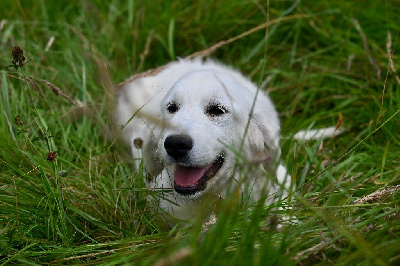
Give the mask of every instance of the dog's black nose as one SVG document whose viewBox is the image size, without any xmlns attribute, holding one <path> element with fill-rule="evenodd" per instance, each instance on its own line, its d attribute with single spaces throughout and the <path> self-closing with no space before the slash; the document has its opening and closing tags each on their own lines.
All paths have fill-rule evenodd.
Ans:
<svg viewBox="0 0 400 266">
<path fill-rule="evenodd" d="M 164 146 L 168 155 L 177 160 L 183 157 L 191 150 L 193 146 L 193 142 L 190 136 L 186 135 L 171 135 L 166 138 L 164 142 Z"/>
</svg>

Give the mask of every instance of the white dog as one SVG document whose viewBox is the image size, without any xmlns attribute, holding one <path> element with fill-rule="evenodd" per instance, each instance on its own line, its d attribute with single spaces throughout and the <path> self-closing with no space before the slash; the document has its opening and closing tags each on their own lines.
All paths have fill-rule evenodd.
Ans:
<svg viewBox="0 0 400 266">
<path fill-rule="evenodd" d="M 143 158 L 144 165 L 150 176 L 148 187 L 153 191 L 169 190 L 151 202 L 153 206 L 163 210 L 172 217 L 182 220 L 194 220 L 205 205 L 209 207 L 219 199 L 224 198 L 227 191 L 239 191 L 254 200 L 258 200 L 266 193 L 284 192 L 290 185 L 290 177 L 286 172 L 286 168 L 280 164 L 280 125 L 277 113 L 269 97 L 239 72 L 215 62 L 196 59 L 173 62 L 152 74 L 141 76 L 125 84 L 119 92 L 116 119 L 117 125 L 122 126 L 122 135 L 130 147 L 134 158 Z M 235 170 L 238 160 L 246 161 L 251 167 L 247 167 L 244 175 Z M 274 201 L 271 197 L 268 202 Z"/>
</svg>

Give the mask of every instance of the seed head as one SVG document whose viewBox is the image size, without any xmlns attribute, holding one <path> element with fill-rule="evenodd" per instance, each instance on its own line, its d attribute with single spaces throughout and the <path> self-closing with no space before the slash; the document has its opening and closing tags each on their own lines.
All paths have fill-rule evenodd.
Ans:
<svg viewBox="0 0 400 266">
<path fill-rule="evenodd" d="M 24 122 L 20 115 L 17 115 L 15 118 L 15 124 L 18 126 L 23 126 L 24 124 Z"/>
<path fill-rule="evenodd" d="M 55 161 L 56 157 L 57 159 L 57 155 L 56 151 L 51 151 L 47 154 L 46 158 L 47 156 L 47 160 L 52 162 Z"/>
<path fill-rule="evenodd" d="M 12 64 L 15 66 L 23 67 L 25 59 L 25 56 L 23 54 L 23 50 L 18 46 L 14 46 L 12 50 L 12 55 L 13 57 Z"/>
<path fill-rule="evenodd" d="M 143 144 L 143 140 L 140 138 L 135 138 L 133 142 L 136 149 L 142 149 Z"/>
</svg>

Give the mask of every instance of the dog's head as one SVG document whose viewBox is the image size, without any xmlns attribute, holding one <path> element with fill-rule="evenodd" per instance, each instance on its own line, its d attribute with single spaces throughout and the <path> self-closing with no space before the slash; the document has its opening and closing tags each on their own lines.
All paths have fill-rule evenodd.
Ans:
<svg viewBox="0 0 400 266">
<path fill-rule="evenodd" d="M 229 182 L 235 163 L 235 156 L 233 150 L 241 150 L 246 158 L 264 157 L 269 164 L 279 152 L 278 144 L 279 140 L 279 122 L 271 100 L 261 93 L 256 97 L 256 89 L 248 88 L 228 74 L 211 71 L 196 71 L 185 75 L 171 88 L 162 102 L 161 111 L 166 126 L 161 138 L 161 158 L 166 164 L 167 171 L 176 192 L 183 197 L 197 198 L 207 191 L 221 191 Z"/>
</svg>

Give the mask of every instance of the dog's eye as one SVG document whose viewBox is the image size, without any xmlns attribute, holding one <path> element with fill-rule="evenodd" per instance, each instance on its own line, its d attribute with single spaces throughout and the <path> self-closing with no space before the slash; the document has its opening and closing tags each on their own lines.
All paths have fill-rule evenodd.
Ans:
<svg viewBox="0 0 400 266">
<path fill-rule="evenodd" d="M 221 116 L 227 113 L 228 113 L 227 109 L 221 105 L 219 104 L 213 104 L 209 106 L 208 106 L 206 110 L 206 114 L 212 117 Z"/>
<path fill-rule="evenodd" d="M 167 111 L 172 114 L 177 112 L 179 108 L 179 106 L 175 103 L 171 102 L 173 103 L 169 103 L 167 106 Z"/>
</svg>

